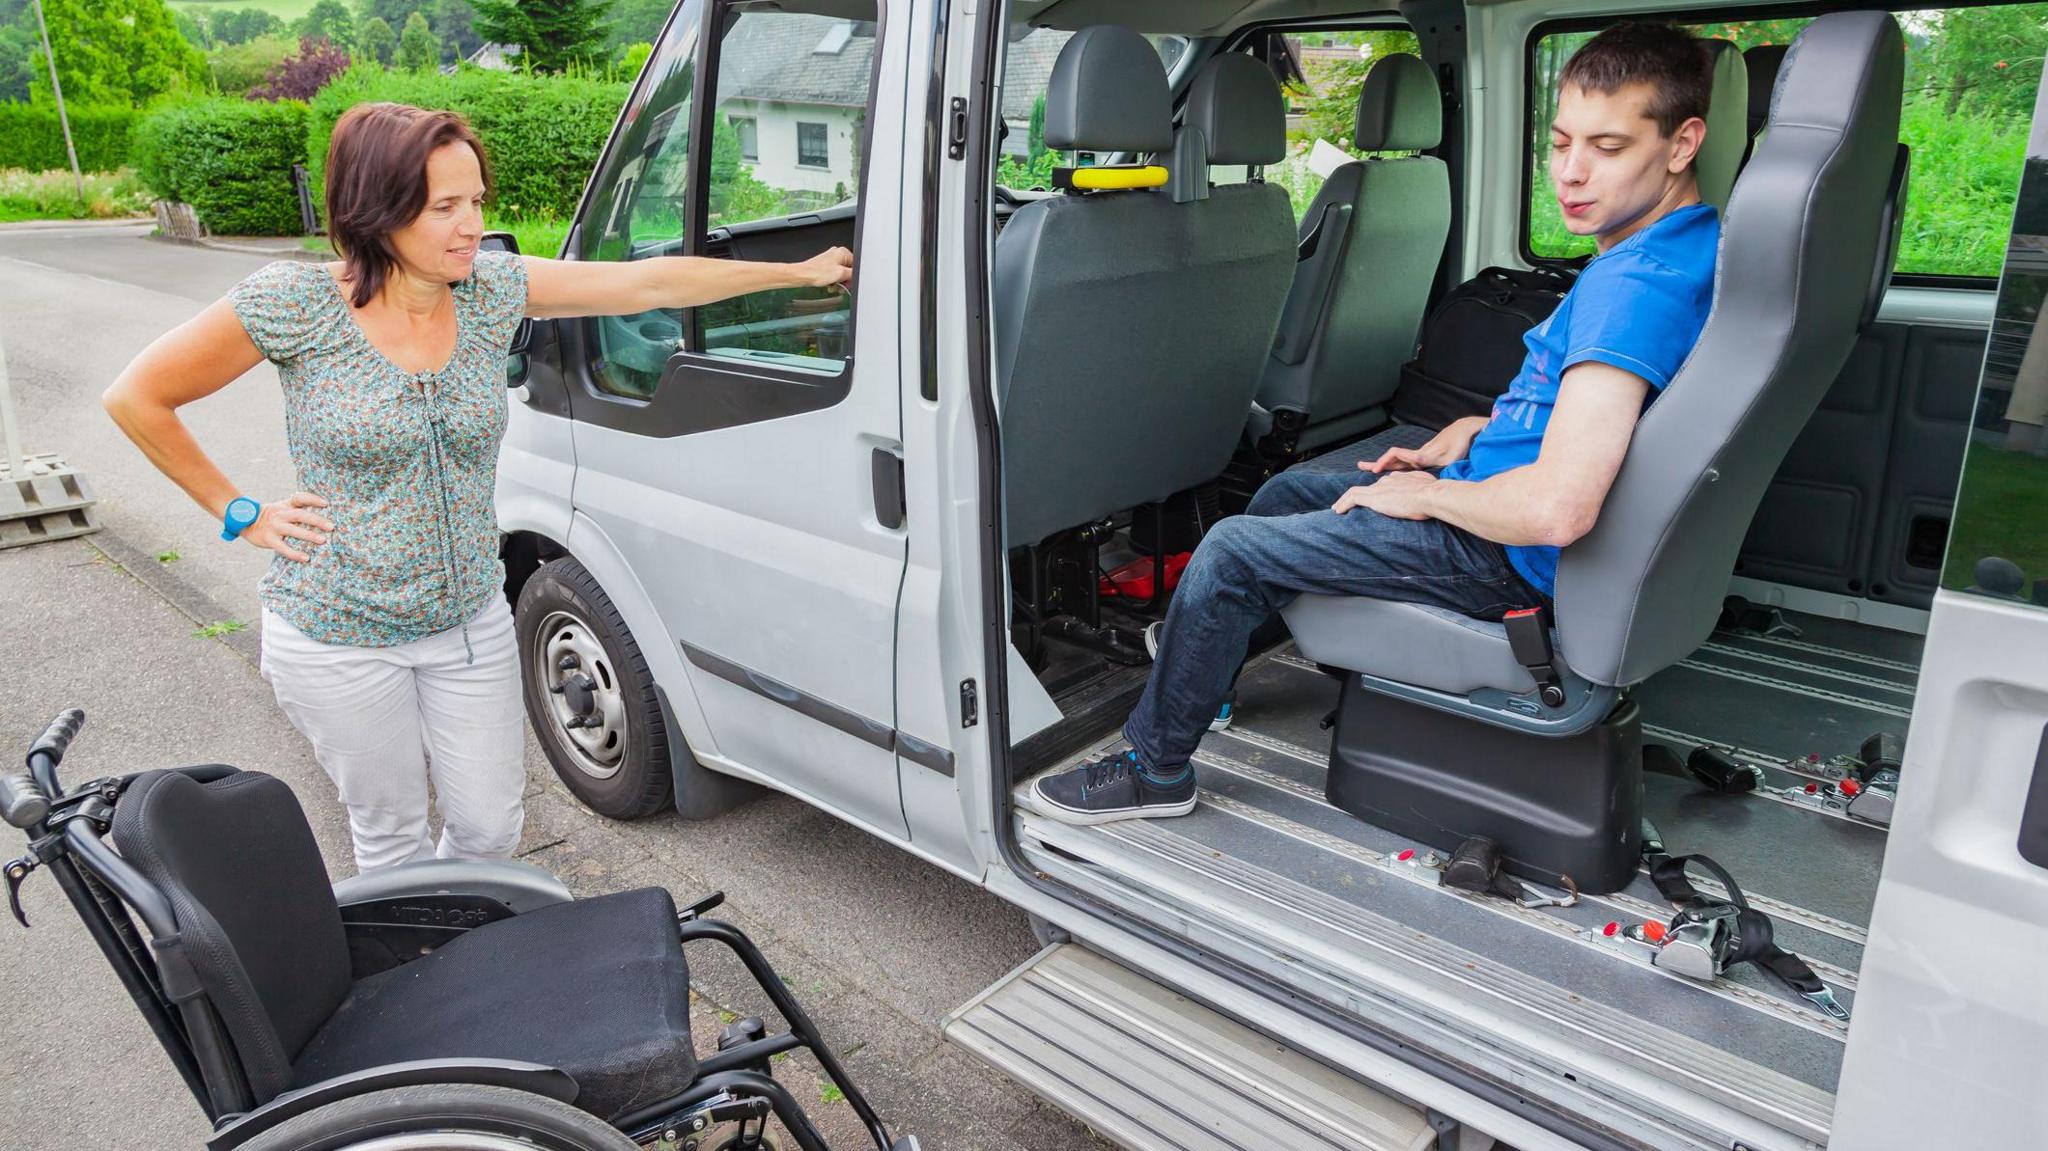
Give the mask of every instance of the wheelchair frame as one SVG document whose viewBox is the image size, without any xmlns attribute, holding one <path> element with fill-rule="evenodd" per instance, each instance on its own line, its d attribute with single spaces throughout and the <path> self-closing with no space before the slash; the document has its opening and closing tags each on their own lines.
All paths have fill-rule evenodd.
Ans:
<svg viewBox="0 0 2048 1151">
<path fill-rule="evenodd" d="M 85 716 L 75 708 L 60 715 L 28 754 L 28 771 L 0 777 L 0 816 L 30 836 L 29 853 L 4 865 L 15 915 L 26 926 L 17 890 L 36 867 L 48 868 L 215 1130 L 208 1151 L 228 1151 L 294 1117 L 338 1101 L 394 1087 L 428 1084 L 506 1086 L 572 1104 L 578 1089 L 571 1075 L 546 1065 L 499 1059 L 427 1059 L 371 1068 L 288 1091 L 257 1106 L 224 1026 L 181 950 L 156 950 L 137 928 L 136 916 L 152 939 L 174 938 L 179 929 L 169 898 L 105 842 L 116 804 L 134 775 L 94 779 L 67 794 L 57 782 L 57 766 Z M 698 1061 L 696 1077 L 682 1093 L 608 1122 L 637 1144 L 669 1144 L 705 1133 L 715 1123 L 737 1121 L 758 1140 L 770 1113 L 780 1120 L 802 1151 L 831 1151 L 794 1097 L 772 1077 L 771 1057 L 800 1048 L 810 1051 L 859 1117 L 878 1151 L 916 1151 L 914 1136 L 892 1143 L 886 1128 L 760 950 L 736 926 L 701 916 L 724 900 L 721 892 L 678 912 L 679 939 L 717 943 L 734 951 L 789 1026 L 779 1034 L 744 1039 Z M 238 769 L 216 764 L 174 769 L 204 784 Z M 409 902 L 432 902 L 433 896 L 408 896 Z"/>
</svg>

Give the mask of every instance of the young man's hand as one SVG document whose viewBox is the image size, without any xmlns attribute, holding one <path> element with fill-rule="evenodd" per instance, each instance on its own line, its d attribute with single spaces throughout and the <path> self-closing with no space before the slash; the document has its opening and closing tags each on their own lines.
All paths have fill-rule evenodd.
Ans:
<svg viewBox="0 0 2048 1151">
<path fill-rule="evenodd" d="M 1359 461 L 1358 469 L 1382 475 L 1392 472 L 1444 467 L 1465 457 L 1473 440 L 1488 422 L 1487 417 L 1473 416 L 1454 421 L 1418 449 L 1390 448 L 1374 461 Z"/>
<path fill-rule="evenodd" d="M 1424 506 L 1425 499 L 1438 482 L 1435 476 L 1425 471 L 1408 471 L 1384 475 L 1377 482 L 1348 489 L 1331 508 L 1335 513 L 1343 514 L 1354 508 L 1364 508 L 1393 518 L 1420 520 L 1432 518 Z"/>
</svg>

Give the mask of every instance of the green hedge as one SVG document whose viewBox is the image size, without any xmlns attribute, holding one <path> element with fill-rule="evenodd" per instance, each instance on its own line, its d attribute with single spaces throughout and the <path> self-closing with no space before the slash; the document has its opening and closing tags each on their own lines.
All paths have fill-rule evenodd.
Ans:
<svg viewBox="0 0 2048 1151">
<path fill-rule="evenodd" d="M 312 100 L 306 149 L 316 188 L 324 189 L 324 164 L 333 125 L 348 108 L 366 101 L 389 101 L 461 112 L 477 132 L 494 172 L 493 205 L 500 214 L 516 217 L 570 216 L 628 93 L 628 84 L 563 77 L 540 78 L 472 69 L 451 74 L 386 72 L 382 68 L 358 66 L 329 84 Z"/>
<path fill-rule="evenodd" d="M 305 155 L 307 106 L 290 100 L 271 103 L 224 99 L 203 99 L 164 105 L 146 115 L 136 126 L 133 157 L 141 179 L 158 196 L 190 203 L 210 232 L 227 235 L 293 235 L 302 232 L 301 215 L 290 168 Z"/>
<path fill-rule="evenodd" d="M 10 101 L 0 103 L 0 168 L 19 168 L 36 171 L 71 168 L 61 125 L 55 107 Z M 68 107 L 69 121 L 81 168 L 86 171 L 112 171 L 129 164 L 132 134 L 139 114 L 129 107 Z"/>
</svg>

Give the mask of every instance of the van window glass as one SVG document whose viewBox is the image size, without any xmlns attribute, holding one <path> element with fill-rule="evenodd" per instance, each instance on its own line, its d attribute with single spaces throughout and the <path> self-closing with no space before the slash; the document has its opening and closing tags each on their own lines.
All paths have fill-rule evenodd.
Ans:
<svg viewBox="0 0 2048 1151">
<path fill-rule="evenodd" d="M 1900 140 L 1911 148 L 1911 176 L 1896 272 L 1908 275 L 1990 277 L 1999 275 L 2013 204 L 2013 174 L 2022 162 L 2042 57 L 2048 50 L 2048 3 L 1894 11 L 1905 34 L 1906 63 Z M 1530 67 L 1529 205 L 1525 220 L 1529 254 L 1544 258 L 1569 258 L 1593 252 L 1594 241 L 1566 231 L 1548 178 L 1549 126 L 1557 101 L 1556 79 L 1571 56 L 1595 31 L 1550 34 L 1535 41 Z M 1730 40 L 1742 48 L 1789 44 L 1810 17 L 1687 24 L 1696 35 Z"/>
<path fill-rule="evenodd" d="M 716 46 L 716 87 L 707 197 L 708 254 L 718 254 L 718 229 L 782 220 L 800 228 L 812 212 L 849 219 L 857 207 L 869 119 L 870 89 L 878 50 L 876 22 L 750 6 L 733 12 Z M 801 289 L 757 293 L 697 309 L 705 351 L 834 374 L 843 366 L 850 311 L 849 296 L 841 290 Z M 848 242 L 849 229 L 829 243 Z"/>
<path fill-rule="evenodd" d="M 2048 117 L 2038 113 L 2017 197 L 1999 292 L 1956 503 L 1941 583 L 1945 587 L 2048 608 L 2048 419 Z M 2038 58 L 2025 66 L 2038 72 Z"/>
<path fill-rule="evenodd" d="M 679 253 L 683 246 L 689 185 L 689 136 L 695 49 L 701 18 L 700 0 L 687 0 L 648 66 L 645 81 L 622 119 L 619 138 L 593 186 L 581 233 L 579 259 L 612 261 L 633 260 Z M 597 386 L 614 394 L 643 399 L 653 394 L 668 359 L 684 345 L 684 313 L 674 309 L 660 309 L 634 315 L 595 317 L 585 322 L 595 344 L 590 373 Z"/>
<path fill-rule="evenodd" d="M 1017 190 L 1050 190 L 1053 168 L 1093 162 L 1093 155 L 1050 151 L 1043 140 L 1045 95 L 1054 63 L 1073 32 L 1053 29 L 1014 27 L 1007 42 L 1002 97 L 1003 134 L 996 183 Z M 1172 34 L 1146 34 L 1169 78 L 1175 75 L 1186 55 L 1188 40 Z"/>
<path fill-rule="evenodd" d="M 1377 61 L 1394 54 L 1419 55 L 1419 43 L 1413 33 L 1401 28 L 1273 34 L 1267 56 L 1286 79 L 1282 88 L 1287 107 L 1288 158 L 1265 169 L 1265 179 L 1287 189 L 1298 221 L 1305 214 L 1328 175 L 1339 166 L 1366 156 L 1355 148 L 1354 135 L 1359 94 L 1368 71 Z"/>
</svg>

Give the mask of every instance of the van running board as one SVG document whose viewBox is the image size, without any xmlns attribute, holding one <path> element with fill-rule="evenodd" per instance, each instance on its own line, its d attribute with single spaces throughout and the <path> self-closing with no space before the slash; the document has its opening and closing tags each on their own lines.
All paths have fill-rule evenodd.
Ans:
<svg viewBox="0 0 2048 1151">
<path fill-rule="evenodd" d="M 1425 1151 L 1436 1137 L 1424 1113 L 1328 1068 L 1080 946 L 1070 943 L 1049 946 L 948 1017 L 941 1027 L 944 1036 L 1074 1116 L 1101 1136 L 1131 1151 L 1237 1151 L 1281 1147 L 1296 1151 Z"/>
</svg>

